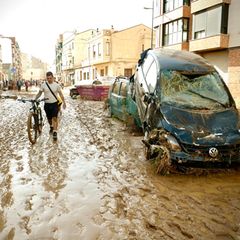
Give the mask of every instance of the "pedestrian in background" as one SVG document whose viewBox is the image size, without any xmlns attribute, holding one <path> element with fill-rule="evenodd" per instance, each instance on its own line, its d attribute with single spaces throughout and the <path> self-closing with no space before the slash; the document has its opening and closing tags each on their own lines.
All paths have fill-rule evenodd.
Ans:
<svg viewBox="0 0 240 240">
<path fill-rule="evenodd" d="M 19 78 L 17 81 L 17 87 L 18 91 L 21 91 L 21 88 L 23 84 L 21 80 Z"/>
<path fill-rule="evenodd" d="M 25 90 L 28 91 L 29 83 L 28 79 L 27 81 L 26 79 L 24 83 L 25 85 Z"/>
</svg>

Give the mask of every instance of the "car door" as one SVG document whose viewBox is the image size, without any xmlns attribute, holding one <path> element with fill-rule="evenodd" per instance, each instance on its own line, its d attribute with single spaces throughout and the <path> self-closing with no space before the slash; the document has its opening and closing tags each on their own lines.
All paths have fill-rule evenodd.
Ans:
<svg viewBox="0 0 240 240">
<path fill-rule="evenodd" d="M 128 113 L 127 112 L 126 105 L 127 89 L 127 82 L 125 81 L 121 81 L 119 89 L 118 104 L 119 118 L 125 121 L 127 118 Z"/>
<path fill-rule="evenodd" d="M 110 92 L 109 101 L 109 102 L 111 110 L 111 114 L 115 116 L 118 116 L 119 114 L 118 99 L 120 86 L 120 82 L 117 80 L 113 83 L 112 88 Z"/>
<path fill-rule="evenodd" d="M 151 98 L 154 94 L 157 82 L 158 74 L 157 65 L 156 61 L 152 55 L 148 54 L 141 65 L 138 68 L 138 72 L 136 76 L 136 100 L 138 108 L 140 118 L 142 122 L 143 123 L 147 121 L 146 116 L 148 111 L 148 107 L 151 102 Z"/>
</svg>

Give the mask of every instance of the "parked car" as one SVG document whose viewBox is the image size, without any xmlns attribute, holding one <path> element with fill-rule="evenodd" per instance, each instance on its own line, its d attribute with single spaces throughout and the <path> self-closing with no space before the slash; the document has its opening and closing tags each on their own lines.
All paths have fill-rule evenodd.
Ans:
<svg viewBox="0 0 240 240">
<path fill-rule="evenodd" d="M 133 83 L 132 95 L 136 102 L 145 137 L 143 141 L 147 147 L 146 153 L 147 159 L 155 159 L 158 163 L 158 172 L 165 174 L 172 164 L 200 167 L 215 167 L 232 166 L 240 163 L 240 126 L 239 115 L 234 101 L 229 90 L 221 77 L 214 67 L 205 61 L 202 57 L 190 52 L 160 49 L 146 51 L 141 54 L 136 71 L 132 79 Z"/>
<path fill-rule="evenodd" d="M 120 77 L 116 77 L 114 81 L 109 90 L 108 97 L 108 106 L 109 112 L 111 116 L 114 116 L 123 121 L 127 122 L 133 120 L 137 127 L 141 127 L 141 122 L 139 118 L 138 111 L 135 101 L 132 99 L 131 95 L 130 84 L 130 80 L 127 78 L 119 76 Z"/>
<path fill-rule="evenodd" d="M 71 88 L 69 93 L 72 98 L 73 98 L 79 95 L 78 90 L 77 92 L 77 87 L 75 86 Z"/>
</svg>

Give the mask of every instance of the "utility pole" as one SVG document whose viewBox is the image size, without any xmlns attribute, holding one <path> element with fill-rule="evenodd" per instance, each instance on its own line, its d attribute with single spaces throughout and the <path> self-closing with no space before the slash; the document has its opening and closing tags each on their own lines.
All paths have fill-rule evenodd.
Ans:
<svg viewBox="0 0 240 240">
<path fill-rule="evenodd" d="M 152 19 L 151 34 L 151 48 L 153 48 L 153 31 L 154 25 L 153 27 L 154 19 L 154 0 L 152 0 L 152 7 L 145 7 L 143 8 L 147 10 L 151 9 L 152 11 Z"/>
</svg>

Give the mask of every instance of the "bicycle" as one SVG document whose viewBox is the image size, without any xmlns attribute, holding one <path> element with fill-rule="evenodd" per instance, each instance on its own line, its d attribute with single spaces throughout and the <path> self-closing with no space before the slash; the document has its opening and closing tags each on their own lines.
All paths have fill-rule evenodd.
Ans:
<svg viewBox="0 0 240 240">
<path fill-rule="evenodd" d="M 24 103 L 29 102 L 31 102 L 32 106 L 30 107 L 27 122 L 27 129 L 29 141 L 33 144 L 35 144 L 42 131 L 43 126 L 45 121 L 43 119 L 41 106 L 40 108 L 40 102 L 47 100 L 48 99 L 44 98 L 39 100 L 29 99 L 18 99 L 18 101 L 20 101 Z"/>
</svg>

